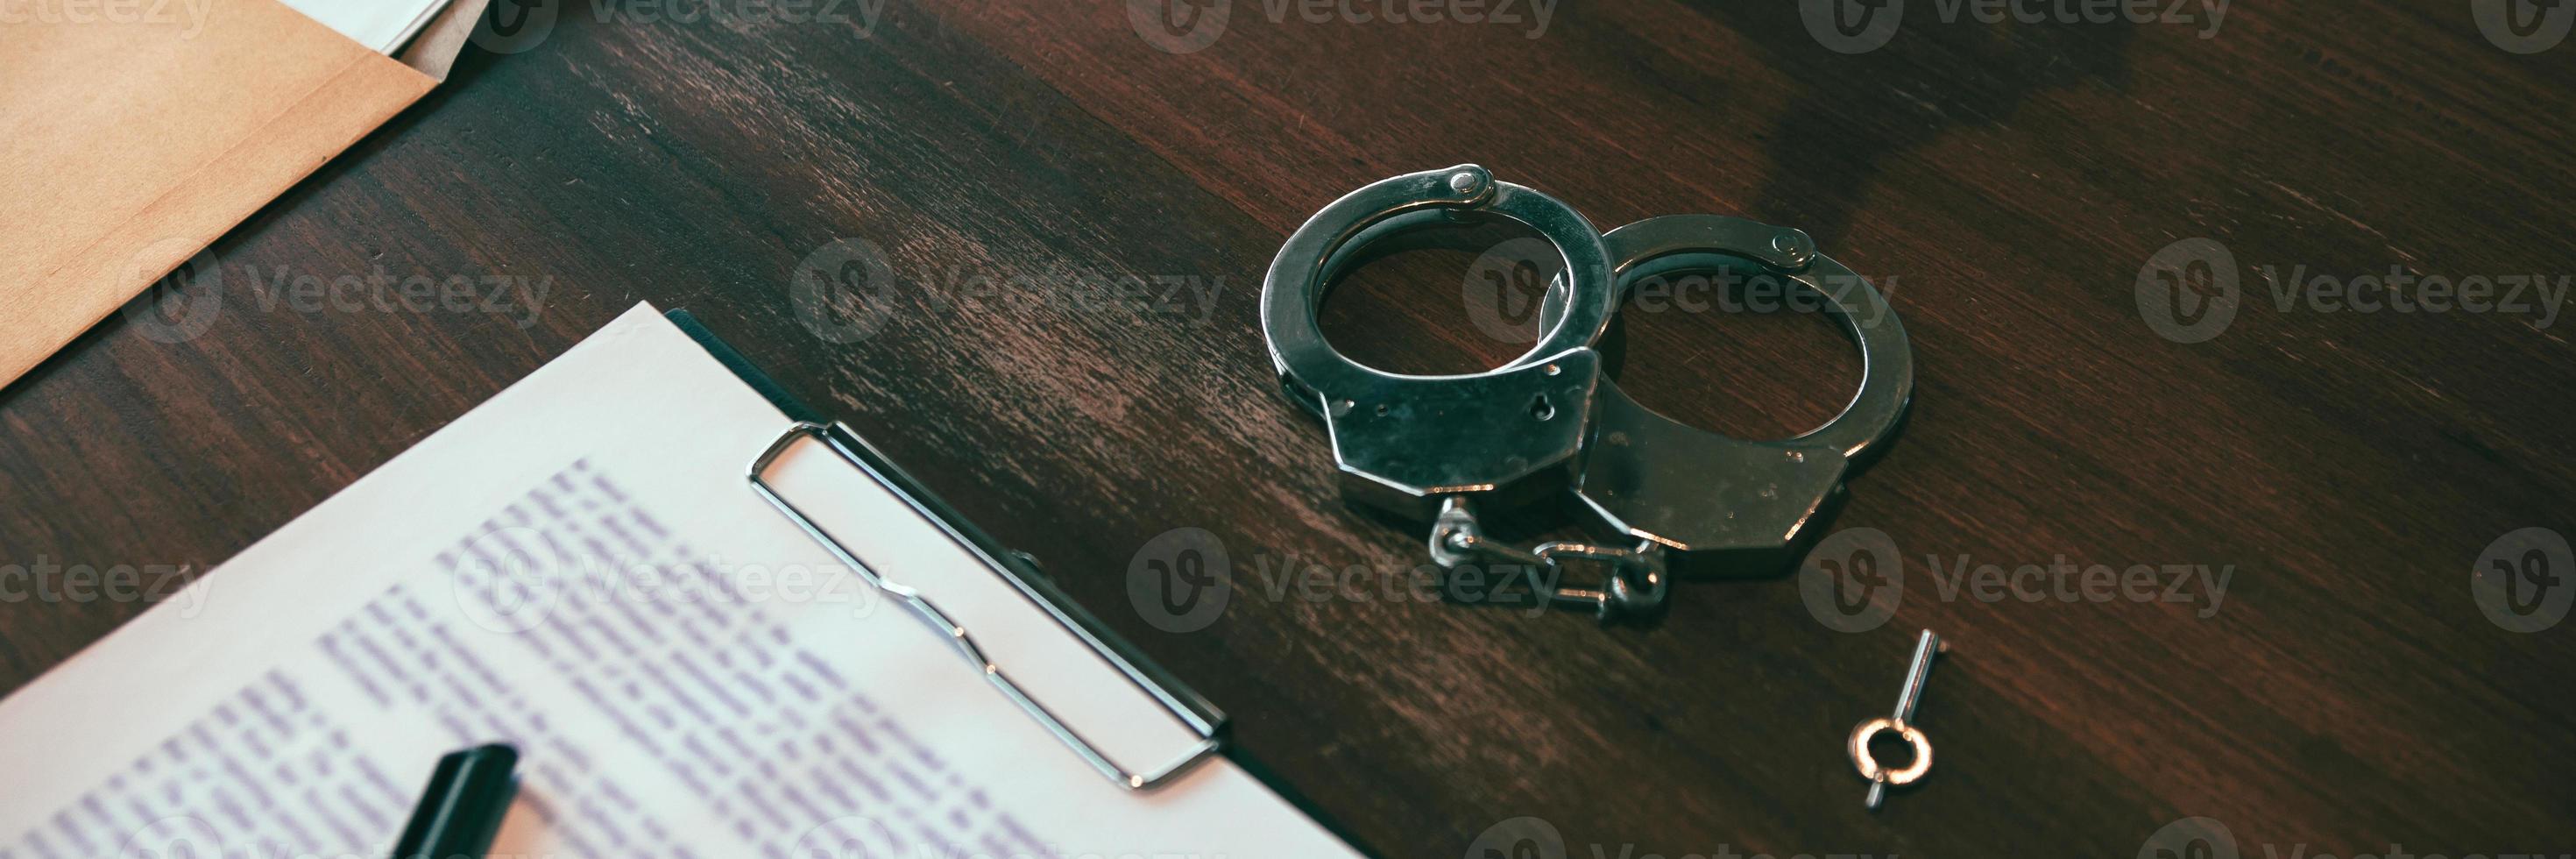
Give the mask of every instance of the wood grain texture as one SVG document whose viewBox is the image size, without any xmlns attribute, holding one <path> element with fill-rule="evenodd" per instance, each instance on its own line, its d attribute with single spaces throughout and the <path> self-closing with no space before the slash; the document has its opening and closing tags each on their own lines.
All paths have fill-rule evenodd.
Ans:
<svg viewBox="0 0 2576 859">
<path fill-rule="evenodd" d="M 1852 56 L 1821 48 L 1792 3 L 1566 3 L 1547 26 L 1312 23 L 1240 0 L 1214 45 L 1175 55 L 1142 38 L 1120 3 L 849 3 L 843 23 L 656 20 L 628 0 L 584 1 L 524 53 L 469 52 L 448 85 L 215 246 L 228 299 L 203 336 L 168 345 L 113 319 L 0 396 L 0 564 L 215 564 L 526 373 L 639 299 L 689 309 L 806 397 L 834 411 L 1233 715 L 1239 744 L 1377 852 L 1458 857 L 1491 825 L 1525 815 L 1552 822 L 1573 854 L 1868 853 L 1915 856 L 2134 855 L 2166 823 L 2202 815 L 2227 824 L 2242 854 L 2576 852 L 2576 623 L 2520 635 L 2482 616 L 2467 575 L 2491 541 L 2524 526 L 2576 533 L 2576 349 L 2542 313 L 2333 313 L 2272 303 L 2293 274 L 2576 275 L 2575 45 L 2516 56 L 2481 36 L 2468 1 L 2231 4 L 2221 26 L 1947 23 L 1920 1 L 1887 47 Z M 1789 578 L 1688 586 L 1660 626 L 1599 631 L 1586 619 L 1383 599 L 1274 597 L 1262 573 L 1286 562 L 1393 577 L 1420 563 L 1421 535 L 1341 503 L 1321 428 L 1277 396 L 1257 326 L 1259 278 L 1285 234 L 1333 197 L 1379 177 L 1469 161 L 1566 199 L 1605 228 L 1662 213 L 1716 211 L 1805 228 L 1847 265 L 1889 285 L 1917 353 L 1918 391 L 1906 435 L 1854 487 L 1834 527 L 1882 529 L 1907 559 L 1902 608 L 1886 627 L 1851 635 L 1820 625 Z M 1697 425 L 1783 434 L 1832 413 L 1858 368 L 1834 338 L 1795 315 L 1661 312 L 1625 320 L 1623 386 Z M 1395 254 L 1354 276 L 1325 312 L 1335 340 L 1381 364 L 1462 369 L 1515 351 L 1471 325 L 1460 251 Z M 549 288 L 534 316 L 263 307 L 248 286 L 288 273 L 523 277 Z M 1945 597 L 1940 581 L 1963 555 L 1971 566 L 2189 564 L 2234 569 L 2221 605 Z M 1885 711 L 1917 627 L 1952 639 L 1919 716 L 1940 751 L 1931 777 L 1872 816 L 1839 747 L 1851 724 Z M 1208 528 L 1228 546 L 1238 587 L 1214 626 L 1170 634 L 1129 607 L 1126 569 L 1148 540 L 1175 527 Z M 2158 335 L 2137 308 L 2140 267 L 2178 239 L 2218 240 L 2241 264 L 2243 305 L 2222 336 L 2187 346 Z M 0 689 L 14 689 L 146 607 L 138 602 L 0 599 Z M 829 343 L 802 321 L 789 282 L 806 256 L 843 237 L 881 248 L 896 278 L 877 294 L 805 309 L 875 315 L 872 337 Z M 1210 287 L 1169 304 L 1087 300 L 1067 286 L 1144 276 Z"/>
</svg>

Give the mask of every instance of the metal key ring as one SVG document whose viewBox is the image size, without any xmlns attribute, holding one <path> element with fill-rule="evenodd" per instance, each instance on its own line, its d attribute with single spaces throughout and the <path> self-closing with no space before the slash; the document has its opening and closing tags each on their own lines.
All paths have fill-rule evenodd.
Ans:
<svg viewBox="0 0 2576 859">
<path fill-rule="evenodd" d="M 1817 251 L 1806 233 L 1738 218 L 1710 215 L 1675 215 L 1646 219 L 1612 230 L 1604 239 L 1615 260 L 1621 299 L 1636 283 L 1679 271 L 1740 267 L 1749 261 L 1822 297 L 1860 351 L 1864 370 L 1861 386 L 1841 413 L 1821 426 L 1789 439 L 1751 442 L 1692 427 L 1645 408 L 1605 378 L 1600 384 L 1577 493 L 1586 505 L 1627 535 L 1660 544 L 1676 553 L 1675 570 L 1703 574 L 1755 574 L 1776 571 L 1775 561 L 1792 554 L 1841 494 L 1844 478 L 1892 437 L 1909 404 L 1913 383 L 1911 345 L 1886 300 L 1856 273 Z"/>
<path fill-rule="evenodd" d="M 1461 166 L 1392 177 L 1358 189 L 1325 207 L 1292 234 L 1273 261 L 1263 287 L 1262 324 L 1284 394 L 1326 421 L 1347 492 L 1354 498 L 1427 519 L 1444 496 L 1501 496 L 1521 501 L 1570 478 L 1599 378 L 1599 356 L 1589 348 L 1606 327 L 1616 296 L 1603 238 L 1584 217 L 1563 202 L 1523 186 L 1494 180 L 1481 166 Z M 1497 217 L 1520 223 L 1552 242 L 1566 263 L 1567 304 L 1524 358 L 1482 373 L 1442 376 L 1397 375 L 1360 365 L 1333 348 L 1322 335 L 1316 316 L 1335 261 L 1362 236 L 1383 236 L 1372 226 L 1428 211 Z"/>
<path fill-rule="evenodd" d="M 1924 777 L 1932 764 L 1932 747 L 1928 738 L 1919 728 L 1887 717 L 1880 717 L 1863 722 L 1855 728 L 1847 741 L 1847 752 L 1862 778 L 1897 786 L 1908 785 Z M 1869 742 L 1882 732 L 1894 732 L 1911 747 L 1912 761 L 1902 768 L 1889 769 L 1875 759 L 1869 748 Z"/>
</svg>

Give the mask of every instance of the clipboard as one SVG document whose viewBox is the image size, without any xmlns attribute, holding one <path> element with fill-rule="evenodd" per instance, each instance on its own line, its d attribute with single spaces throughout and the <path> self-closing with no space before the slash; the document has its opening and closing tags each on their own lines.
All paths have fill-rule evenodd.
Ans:
<svg viewBox="0 0 2576 859">
<path fill-rule="evenodd" d="M 953 641 L 955 649 L 1002 694 L 1099 773 L 1128 792 L 1153 792 L 1224 751 L 1227 717 L 1210 702 L 1145 657 L 1052 584 L 1028 554 L 1004 546 L 946 504 L 846 426 L 832 421 L 788 392 L 681 308 L 665 312 L 668 320 L 793 421 L 770 446 L 750 459 L 745 476 L 750 488 L 844 564 Z M 1198 739 L 1157 761 L 1116 761 L 1044 702 L 1029 693 L 979 647 L 972 634 L 927 597 L 873 567 L 764 478 L 788 448 L 805 441 L 822 444 L 847 465 L 892 494 L 1038 609 Z"/>
<path fill-rule="evenodd" d="M 0 806 L 0 852 L 87 856 L 128 840 L 166 856 L 178 845 L 282 843 L 363 856 L 398 820 L 319 832 L 288 793 L 263 793 L 245 756 L 313 762 L 303 788 L 377 798 L 387 807 L 417 801 L 412 771 L 462 743 L 509 741 L 530 753 L 529 782 L 557 812 L 501 837 L 524 853 L 608 854 L 636 819 L 653 820 L 675 845 L 760 844 L 767 855 L 853 842 L 880 856 L 902 844 L 1003 855 L 1195 850 L 1241 856 L 1368 855 L 1313 806 L 1226 741 L 1227 717 L 1083 613 L 1033 562 L 979 530 L 847 429 L 826 422 L 687 315 L 636 305 L 561 355 L 235 556 L 182 592 L 0 702 L 0 754 L 31 782 Z M 908 582 L 933 605 L 883 599 Z M 101 723 L 97 713 L 129 711 L 142 694 L 159 704 Z M 271 814 L 227 812 L 243 796 Z"/>
</svg>

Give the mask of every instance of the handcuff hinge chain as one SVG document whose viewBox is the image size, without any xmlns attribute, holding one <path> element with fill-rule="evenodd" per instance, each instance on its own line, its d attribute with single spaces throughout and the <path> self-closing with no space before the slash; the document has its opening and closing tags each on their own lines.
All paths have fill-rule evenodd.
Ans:
<svg viewBox="0 0 2576 859">
<path fill-rule="evenodd" d="M 1468 500 L 1461 495 L 1444 498 L 1430 535 L 1429 548 L 1433 561 L 1445 571 L 1483 561 L 1488 567 L 1498 564 L 1529 569 L 1531 592 L 1551 606 L 1592 610 L 1601 623 L 1649 615 L 1661 611 L 1668 599 L 1670 578 L 1663 546 L 1648 539 L 1631 548 L 1567 541 L 1545 542 L 1527 550 L 1485 535 Z M 1566 564 L 1570 561 L 1604 562 L 1610 566 L 1598 587 L 1563 587 Z"/>
</svg>

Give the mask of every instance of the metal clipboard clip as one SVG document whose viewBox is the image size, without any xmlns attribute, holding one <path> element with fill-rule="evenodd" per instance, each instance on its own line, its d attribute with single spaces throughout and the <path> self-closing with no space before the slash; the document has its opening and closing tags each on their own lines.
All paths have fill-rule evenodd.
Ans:
<svg viewBox="0 0 2576 859">
<path fill-rule="evenodd" d="M 747 477 L 753 489 L 807 534 L 872 585 L 896 599 L 951 640 L 958 653 L 979 669 L 993 686 L 1104 776 L 1129 792 L 1153 791 L 1220 752 L 1225 716 L 1212 705 L 1141 658 L 1131 658 L 1112 635 L 1095 627 L 1097 622 L 1041 578 L 1025 555 L 1002 547 L 930 495 L 843 425 L 799 420 L 750 463 Z M 776 461 L 797 442 L 809 439 L 824 445 L 934 525 L 1132 683 L 1163 706 L 1174 719 L 1197 735 L 1199 740 L 1178 757 L 1151 770 L 1131 771 L 1114 761 L 1027 692 L 983 652 L 968 631 L 918 592 L 874 570 L 763 479 Z"/>
</svg>

